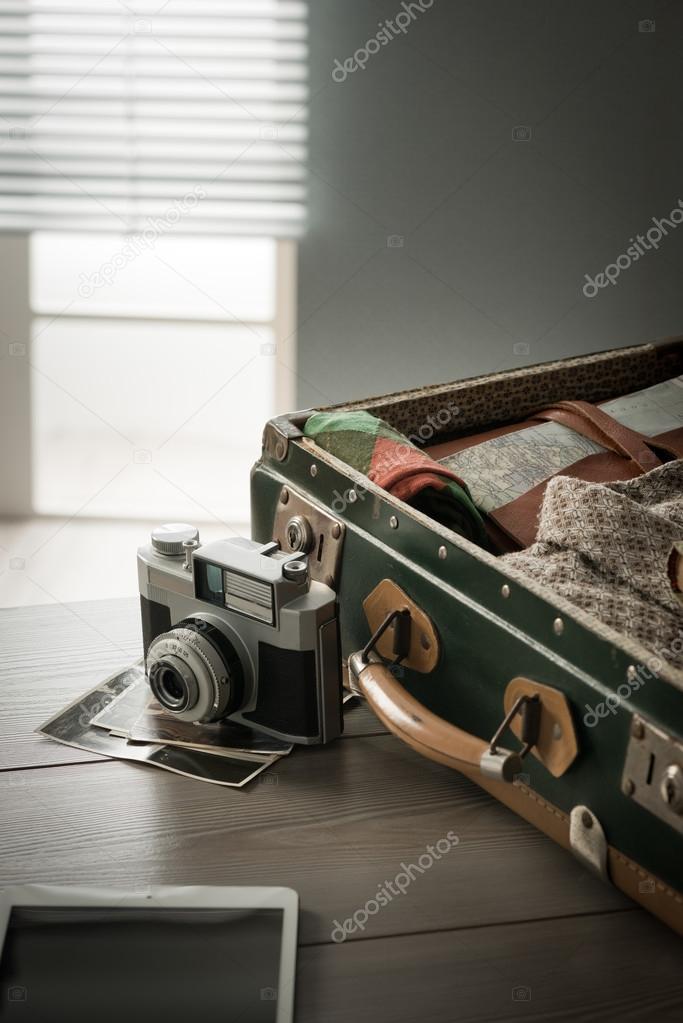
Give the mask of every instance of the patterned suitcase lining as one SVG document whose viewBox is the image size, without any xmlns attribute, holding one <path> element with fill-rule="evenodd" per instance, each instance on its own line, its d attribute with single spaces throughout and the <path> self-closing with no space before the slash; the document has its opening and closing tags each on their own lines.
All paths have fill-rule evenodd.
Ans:
<svg viewBox="0 0 683 1023">
<path fill-rule="evenodd" d="M 333 406 L 335 410 L 367 409 L 406 435 L 419 434 L 420 427 L 428 424 L 436 436 L 456 435 L 515 420 L 522 420 L 537 409 L 562 399 L 580 399 L 596 403 L 644 388 L 675 374 L 652 344 L 639 346 L 585 356 L 509 371 Z M 439 413 L 450 412 L 449 418 L 440 423 Z M 453 416 L 451 406 L 457 407 L 457 416 Z"/>
<path fill-rule="evenodd" d="M 603 401 L 649 386 L 680 372 L 675 359 L 664 358 L 654 345 L 647 344 L 495 374 L 333 406 L 337 410 L 367 409 L 407 435 L 418 433 L 420 426 L 428 422 L 436 435 L 452 435 L 524 418 L 543 405 L 568 397 L 595 402 Z M 504 575 L 621 650 L 635 662 L 647 664 L 651 654 L 646 649 L 506 563 Z M 469 554 L 502 571 L 498 559 L 467 540 L 452 533 L 414 509 L 402 510 L 429 526 L 436 534 L 465 549 Z M 683 690 L 683 673 L 664 664 L 659 673 L 659 677 Z M 438 411 L 448 408 L 450 402 L 459 409 L 456 432 L 451 422 L 439 424 Z M 374 492 L 376 486 L 350 467 L 343 466 L 348 476 Z M 306 445 L 316 447 L 316 457 L 334 464 L 339 461 L 307 440 Z M 377 495 L 392 500 L 385 492 Z"/>
</svg>

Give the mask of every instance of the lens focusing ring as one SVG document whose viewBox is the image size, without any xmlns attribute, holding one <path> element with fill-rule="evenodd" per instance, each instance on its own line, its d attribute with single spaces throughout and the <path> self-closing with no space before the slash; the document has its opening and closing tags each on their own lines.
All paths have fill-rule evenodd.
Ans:
<svg viewBox="0 0 683 1023">
<path fill-rule="evenodd" d="M 243 688 L 243 675 L 240 659 L 227 637 L 217 628 L 203 618 L 191 617 L 180 622 L 168 632 L 160 635 L 150 645 L 147 658 L 147 670 L 150 681 L 170 658 L 183 664 L 183 678 L 186 684 L 189 677 L 196 680 L 197 698 L 183 709 L 172 707 L 169 700 L 160 700 L 166 708 L 183 720 L 203 723 L 218 720 L 233 712 L 241 705 Z"/>
<path fill-rule="evenodd" d="M 219 629 L 203 618 L 188 618 L 179 623 L 179 627 L 183 627 L 199 635 L 211 645 L 223 664 L 224 670 L 217 680 L 219 691 L 219 707 L 212 716 L 214 720 L 238 709 L 242 702 L 243 694 L 243 675 L 241 662 L 235 649 L 230 641 Z"/>
</svg>

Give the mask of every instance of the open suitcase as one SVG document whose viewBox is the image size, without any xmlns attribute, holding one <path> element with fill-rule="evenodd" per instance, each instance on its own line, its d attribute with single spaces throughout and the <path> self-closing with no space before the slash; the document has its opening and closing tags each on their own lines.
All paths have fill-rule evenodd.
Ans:
<svg viewBox="0 0 683 1023">
<path fill-rule="evenodd" d="M 588 867 L 683 934 L 683 673 L 663 664 L 645 682 L 640 670 L 652 657 L 642 646 L 389 493 L 302 434 L 311 411 L 280 417 L 266 424 L 262 456 L 252 473 L 252 530 L 255 541 L 277 540 L 284 549 L 307 551 L 311 577 L 332 586 L 338 595 L 341 654 L 350 686 L 363 695 L 387 727 L 424 755 L 458 769 L 577 856 Z M 435 445 L 453 434 L 453 422 L 439 411 L 456 403 L 458 435 L 520 421 L 548 403 L 568 400 L 602 402 L 683 374 L 683 346 L 679 338 L 670 340 L 596 354 L 340 405 L 339 410 L 366 409 L 409 437 L 428 421 Z M 586 708 L 608 708 L 587 724 Z"/>
</svg>

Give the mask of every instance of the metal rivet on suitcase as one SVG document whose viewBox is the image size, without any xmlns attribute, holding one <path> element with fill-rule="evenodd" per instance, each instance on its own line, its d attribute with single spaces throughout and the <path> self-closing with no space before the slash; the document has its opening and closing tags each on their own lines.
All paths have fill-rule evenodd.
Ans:
<svg viewBox="0 0 683 1023">
<path fill-rule="evenodd" d="M 644 738 L 645 731 L 643 722 L 636 717 L 634 717 L 632 723 L 631 730 L 631 734 L 634 738 L 639 740 Z"/>
<path fill-rule="evenodd" d="M 564 623 L 562 619 L 558 617 L 553 622 L 553 630 L 556 635 L 562 635 L 564 631 Z"/>
<path fill-rule="evenodd" d="M 390 527 L 393 529 L 397 529 L 399 524 L 398 520 L 396 516 L 392 515 L 389 520 Z"/>
<path fill-rule="evenodd" d="M 504 584 L 501 588 L 501 594 L 505 599 L 509 598 L 511 593 L 510 587 L 508 584 Z"/>
<path fill-rule="evenodd" d="M 443 545 L 439 547 L 438 552 L 438 557 L 442 560 L 446 559 L 447 555 L 447 548 Z"/>
</svg>

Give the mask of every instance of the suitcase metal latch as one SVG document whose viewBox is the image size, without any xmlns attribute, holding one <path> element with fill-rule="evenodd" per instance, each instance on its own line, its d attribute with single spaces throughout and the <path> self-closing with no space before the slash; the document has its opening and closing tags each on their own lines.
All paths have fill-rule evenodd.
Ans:
<svg viewBox="0 0 683 1023">
<path fill-rule="evenodd" d="M 282 486 L 276 508 L 273 526 L 273 538 L 280 546 L 283 551 L 307 554 L 311 579 L 324 583 L 334 589 L 338 588 L 341 565 L 341 558 L 346 530 L 344 525 L 327 511 L 296 492 L 288 486 Z"/>
<path fill-rule="evenodd" d="M 666 823 L 679 834 L 683 834 L 683 745 L 670 735 L 639 716 L 633 716 L 622 778 L 622 790 L 624 795 Z"/>
</svg>

